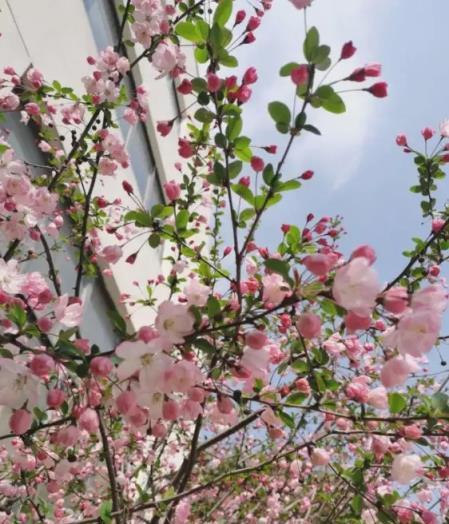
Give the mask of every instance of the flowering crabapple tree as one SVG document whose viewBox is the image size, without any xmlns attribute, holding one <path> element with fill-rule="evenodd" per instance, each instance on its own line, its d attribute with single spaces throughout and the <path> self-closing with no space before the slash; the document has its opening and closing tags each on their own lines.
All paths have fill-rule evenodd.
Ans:
<svg viewBox="0 0 449 524">
<path fill-rule="evenodd" d="M 368 242 L 345 254 L 338 250 L 343 226 L 338 218 L 306 216 L 304 225 L 282 225 L 277 251 L 268 251 L 256 234 L 267 210 L 281 201 L 284 191 L 298 191 L 314 172 L 286 173 L 284 160 L 305 134 L 321 135 L 313 122 L 317 111 L 344 113 L 346 100 L 338 92 L 357 89 L 380 99 L 387 95 L 387 83 L 375 80 L 382 72 L 378 63 L 356 67 L 348 74 L 338 74 L 357 52 L 351 41 L 339 47 L 334 60 L 315 27 L 306 27 L 301 54 L 285 57 L 279 72 L 295 94 L 295 104 L 271 101 L 266 114 L 278 131 L 278 144 L 255 145 L 242 132 L 246 105 L 258 81 L 255 67 L 233 75 L 242 46 L 257 45 L 257 30 L 269 14 L 270 0 L 240 11 L 231 0 L 221 0 L 211 7 L 204 0 L 163 3 L 156 0 L 126 0 L 119 10 L 122 19 L 119 40 L 86 61 L 85 92 L 78 93 L 32 68 L 22 78 L 6 63 L 0 81 L 1 113 L 20 112 L 22 124 L 36 128 L 48 165 L 31 166 L 14 152 L 5 131 L 0 142 L 0 229 L 4 247 L 0 261 L 0 458 L 0 523 L 33 523 L 291 523 L 436 523 L 446 521 L 449 504 L 449 398 L 427 367 L 427 355 L 446 337 L 440 333 L 448 293 L 439 271 L 449 256 L 449 214 L 434 193 L 449 156 L 449 124 L 443 123 L 439 133 L 424 128 L 424 154 L 399 135 L 396 143 L 414 158 L 419 177 L 411 190 L 421 196 L 422 216 L 430 222 L 428 237 L 416 240 L 405 265 L 383 285 L 375 270 L 376 255 Z M 165 202 L 146 209 L 122 172 L 130 159 L 118 132 L 117 108 L 131 126 L 147 119 L 153 101 L 144 85 L 128 88 L 125 79 L 138 62 L 174 79 L 179 92 L 194 96 L 186 132 L 179 140 L 178 178 L 165 183 Z M 122 258 L 131 266 L 142 253 L 129 251 L 129 241 L 138 236 L 153 248 L 169 245 L 169 273 L 149 281 L 145 297 L 129 297 L 148 311 L 148 323 L 134 333 L 119 312 L 111 312 L 119 342 L 115 347 L 98 347 L 83 336 L 85 322 L 80 294 L 85 279 L 110 278 L 110 267 Z M 73 251 L 77 262 L 66 294 L 55 257 L 57 250 Z M 112 176 L 122 181 L 123 198 L 112 201 L 100 190 Z M 202 75 L 187 70 L 182 41 L 191 45 Z M 63 148 L 55 121 L 71 130 L 72 144 Z M 172 132 L 174 120 L 158 122 L 157 131 L 164 136 Z M 312 0 L 292 0 L 291 11 L 309 9 Z M 127 58 L 130 46 L 144 49 L 132 62 Z M 36 258 L 46 263 L 45 271 L 32 270 Z M 232 242 L 226 246 L 224 230 L 232 230 Z"/>
</svg>

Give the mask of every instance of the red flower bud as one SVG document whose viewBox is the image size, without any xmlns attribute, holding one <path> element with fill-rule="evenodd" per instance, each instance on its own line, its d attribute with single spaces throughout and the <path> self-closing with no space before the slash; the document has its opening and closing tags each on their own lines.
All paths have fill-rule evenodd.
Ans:
<svg viewBox="0 0 449 524">
<path fill-rule="evenodd" d="M 386 97 L 388 94 L 387 90 L 388 86 L 389 85 L 385 82 L 379 82 L 366 89 L 365 90 L 370 93 L 374 96 L 380 98 Z"/>
<path fill-rule="evenodd" d="M 312 178 L 314 176 L 314 172 L 311 170 L 307 170 L 298 178 L 300 178 L 304 180 L 308 180 Z"/>
<path fill-rule="evenodd" d="M 355 48 L 352 41 L 347 41 L 343 46 L 341 51 L 340 60 L 348 59 L 352 57 L 355 53 L 357 49 L 356 46 Z"/>
</svg>

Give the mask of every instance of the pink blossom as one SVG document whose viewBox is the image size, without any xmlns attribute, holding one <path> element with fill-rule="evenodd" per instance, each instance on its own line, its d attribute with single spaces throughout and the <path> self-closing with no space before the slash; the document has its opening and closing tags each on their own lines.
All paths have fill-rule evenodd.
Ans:
<svg viewBox="0 0 449 524">
<path fill-rule="evenodd" d="M 246 346 L 243 355 L 240 361 L 240 365 L 250 372 L 254 378 L 260 378 L 265 379 L 270 357 L 270 353 L 265 349 L 256 350 Z"/>
<path fill-rule="evenodd" d="M 181 51 L 179 47 L 170 42 L 164 40 L 157 48 L 152 57 L 152 65 L 164 75 L 171 73 L 177 68 L 183 69 L 186 57 Z"/>
<path fill-rule="evenodd" d="M 101 257 L 105 259 L 109 264 L 114 264 L 118 262 L 122 256 L 123 252 L 120 246 L 114 245 L 110 245 L 112 246 L 105 246 L 101 252 Z"/>
<path fill-rule="evenodd" d="M 263 298 L 264 302 L 272 304 L 277 305 L 282 302 L 288 293 L 287 286 L 284 280 L 279 274 L 274 273 L 269 275 L 265 275 L 262 279 L 263 289 Z"/>
<path fill-rule="evenodd" d="M 298 9 L 304 9 L 310 6 L 312 1 L 313 0 L 290 0 L 294 6 Z"/>
<path fill-rule="evenodd" d="M 322 448 L 314 448 L 312 452 L 310 457 L 311 461 L 314 466 L 324 466 L 328 464 L 329 463 L 331 458 L 329 452 Z"/>
<path fill-rule="evenodd" d="M 368 316 L 375 305 L 376 298 L 381 290 L 381 286 L 376 272 L 370 266 L 369 260 L 363 257 L 357 257 L 341 268 L 336 273 L 333 286 L 333 295 L 337 303 L 346 309 L 355 313 L 360 316 Z"/>
<path fill-rule="evenodd" d="M 419 475 L 422 465 L 421 459 L 419 455 L 413 454 L 400 454 L 395 457 L 393 461 L 391 472 L 391 476 L 393 480 L 401 484 L 408 484 Z"/>
<path fill-rule="evenodd" d="M 375 262 L 377 257 L 375 252 L 373 248 L 371 246 L 367 245 L 361 245 L 354 250 L 351 255 L 351 260 L 356 258 L 359 257 L 363 257 L 367 259 L 370 263 L 371 265 Z"/>
<path fill-rule="evenodd" d="M 90 408 L 86 408 L 80 416 L 78 420 L 78 424 L 80 428 L 89 432 L 90 433 L 95 433 L 98 431 L 99 425 L 98 415 L 97 415 L 96 411 Z"/>
<path fill-rule="evenodd" d="M 66 398 L 66 396 L 63 390 L 59 389 L 52 389 L 48 391 L 47 398 L 47 403 L 48 407 L 55 409 L 59 408 L 64 402 Z"/>
<path fill-rule="evenodd" d="M 246 333 L 245 336 L 245 342 L 250 348 L 258 350 L 261 349 L 267 345 L 269 341 L 266 335 L 263 331 L 257 329 Z"/>
<path fill-rule="evenodd" d="M 303 261 L 306 268 L 312 273 L 317 276 L 325 276 L 331 270 L 335 263 L 335 258 L 329 255 L 319 253 L 312 255 L 306 256 Z"/>
<path fill-rule="evenodd" d="M 170 202 L 177 200 L 180 197 L 181 191 L 180 185 L 176 182 L 172 180 L 164 184 L 164 190 L 167 197 Z"/>
<path fill-rule="evenodd" d="M 367 330 L 371 325 L 371 316 L 359 316 L 351 310 L 344 318 L 346 329 L 351 333 L 360 330 Z"/>
<path fill-rule="evenodd" d="M 92 359 L 90 363 L 90 369 L 93 374 L 99 377 L 108 377 L 111 372 L 113 368 L 113 365 L 111 361 L 108 357 L 97 356 Z"/>
<path fill-rule="evenodd" d="M 418 371 L 419 368 L 413 359 L 412 359 L 406 355 L 405 357 L 397 356 L 390 359 L 385 363 L 381 371 L 380 376 L 383 385 L 387 388 L 391 388 L 403 384 L 407 379 L 410 373 Z"/>
<path fill-rule="evenodd" d="M 18 268 L 18 263 L 16 260 L 12 259 L 7 262 L 6 263 L 4 259 L 0 259 L 0 289 L 5 292 L 11 294 L 16 294 L 20 292 L 21 288 L 24 283 L 24 277 L 19 273 Z"/>
<path fill-rule="evenodd" d="M 391 331 L 384 336 L 384 342 L 388 347 L 397 348 L 400 353 L 420 357 L 431 350 L 437 340 L 441 325 L 441 319 L 438 313 L 425 309 L 420 309 L 406 314 L 402 317 L 396 329 Z"/>
<path fill-rule="evenodd" d="M 385 308 L 390 312 L 394 314 L 400 314 L 404 312 L 407 306 L 408 300 L 408 294 L 406 288 L 397 286 L 399 287 L 393 287 L 386 291 L 383 296 L 383 304 Z"/>
<path fill-rule="evenodd" d="M 433 311 L 441 314 L 446 309 L 448 301 L 448 293 L 439 284 L 434 284 L 421 289 L 413 294 L 411 302 L 411 306 L 414 311 L 417 311 L 425 309 Z"/>
<path fill-rule="evenodd" d="M 184 289 L 184 293 L 186 296 L 188 306 L 192 305 L 202 307 L 206 305 L 208 298 L 211 292 L 211 288 L 202 284 L 196 279 L 191 279 L 190 281 Z"/>
<path fill-rule="evenodd" d="M 21 435 L 27 432 L 31 428 L 32 422 L 32 416 L 27 410 L 23 409 L 18 409 L 12 414 L 9 421 L 9 425 L 12 432 L 17 435 Z"/>
<path fill-rule="evenodd" d="M 296 323 L 297 328 L 299 332 L 304 338 L 309 339 L 315 338 L 320 336 L 321 332 L 321 320 L 319 316 L 313 313 L 305 313 L 300 315 Z"/>
<path fill-rule="evenodd" d="M 367 397 L 366 401 L 369 405 L 378 409 L 386 409 L 388 406 L 388 400 L 386 388 L 382 386 L 379 386 L 369 391 Z"/>
<path fill-rule="evenodd" d="M 155 324 L 161 337 L 171 344 L 176 344 L 183 343 L 185 337 L 193 331 L 194 318 L 186 305 L 180 304 L 176 304 L 170 301 L 164 301 L 159 306 Z"/>
<path fill-rule="evenodd" d="M 55 363 L 52 357 L 46 354 L 42 353 L 34 356 L 30 363 L 30 368 L 35 375 L 39 377 L 45 377 L 49 375 L 53 371 L 55 367 Z"/>
<path fill-rule="evenodd" d="M 58 321 L 62 324 L 67 327 L 75 327 L 79 325 L 82 319 L 83 307 L 81 303 L 75 302 L 69 305 L 69 296 L 65 294 L 59 297 L 54 309 L 55 316 Z"/>
</svg>

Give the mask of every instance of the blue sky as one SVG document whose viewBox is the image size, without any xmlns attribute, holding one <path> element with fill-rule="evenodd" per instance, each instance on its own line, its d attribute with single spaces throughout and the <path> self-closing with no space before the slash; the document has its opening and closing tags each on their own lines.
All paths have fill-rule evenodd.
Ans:
<svg viewBox="0 0 449 524">
<path fill-rule="evenodd" d="M 416 173 L 411 157 L 403 154 L 394 142 L 398 132 L 405 132 L 413 144 L 423 145 L 419 131 L 426 125 L 437 128 L 440 121 L 449 117 L 449 69 L 447 53 L 449 6 L 448 0 L 414 1 L 396 0 L 315 0 L 307 13 L 308 26 L 316 25 L 321 32 L 321 41 L 331 46 L 334 57 L 339 55 L 341 46 L 346 40 L 352 40 L 358 49 L 356 55 L 336 70 L 335 79 L 356 68 L 372 61 L 383 64 L 383 79 L 389 83 L 389 98 L 379 100 L 366 93 L 348 93 L 344 95 L 347 107 L 346 115 L 333 115 L 320 110 L 308 118 L 322 130 L 322 138 L 311 135 L 299 138 L 286 164 L 283 177 L 288 178 L 309 169 L 315 170 L 315 178 L 304 185 L 300 191 L 285 194 L 283 202 L 270 212 L 259 232 L 259 238 L 265 238 L 267 245 L 274 247 L 277 243 L 279 227 L 282 222 L 302 225 L 307 212 L 313 212 L 316 216 L 342 214 L 348 234 L 342 242 L 342 249 L 347 253 L 360 243 L 370 243 L 378 253 L 377 268 L 384 280 L 390 280 L 406 262 L 400 252 L 411 246 L 411 237 L 419 233 L 424 237 L 431 224 L 422 224 L 418 197 L 407 190 L 415 183 Z M 281 100 L 291 105 L 293 91 L 291 81 L 278 76 L 279 67 L 289 61 L 300 60 L 304 30 L 303 15 L 286 0 L 274 0 L 272 10 L 267 13 L 260 28 L 256 31 L 257 43 L 240 49 L 238 54 L 242 70 L 250 65 L 256 66 L 260 79 L 254 90 L 254 95 L 246 110 L 246 131 L 255 144 L 285 143 L 285 136 L 277 133 L 266 111 L 267 104 L 273 100 Z"/>
</svg>

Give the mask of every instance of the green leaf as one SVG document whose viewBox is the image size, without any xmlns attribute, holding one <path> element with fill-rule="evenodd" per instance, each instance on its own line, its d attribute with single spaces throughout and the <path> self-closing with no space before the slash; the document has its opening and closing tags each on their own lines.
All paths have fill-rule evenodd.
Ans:
<svg viewBox="0 0 449 524">
<path fill-rule="evenodd" d="M 27 319 L 26 311 L 22 309 L 18 304 L 13 304 L 9 309 L 7 316 L 9 320 L 10 320 L 20 328 L 18 329 L 22 329 L 26 323 Z"/>
<path fill-rule="evenodd" d="M 245 222 L 251 219 L 255 214 L 256 213 L 254 209 L 252 208 L 249 208 L 245 209 L 240 213 L 239 220 Z"/>
<path fill-rule="evenodd" d="M 234 141 L 240 134 L 242 130 L 243 123 L 241 117 L 239 116 L 235 116 L 229 120 L 226 130 L 226 136 L 230 141 Z"/>
<path fill-rule="evenodd" d="M 213 18 L 213 22 L 219 26 L 223 28 L 231 16 L 232 10 L 232 0 L 220 0 L 220 1 L 215 11 Z"/>
<path fill-rule="evenodd" d="M 226 52 L 221 52 L 219 58 L 219 63 L 224 66 L 227 67 L 231 68 L 238 67 L 239 64 L 237 58 L 234 56 L 230 55 Z"/>
<path fill-rule="evenodd" d="M 234 144 L 235 148 L 234 151 L 237 158 L 244 162 L 250 162 L 253 155 L 250 146 L 251 141 L 248 137 L 240 136 L 234 140 Z"/>
<path fill-rule="evenodd" d="M 209 55 L 208 51 L 206 47 L 196 47 L 195 51 L 194 52 L 195 60 L 200 64 L 206 63 L 209 59 Z"/>
<path fill-rule="evenodd" d="M 399 413 L 404 410 L 407 406 L 407 400 L 405 396 L 397 392 L 392 392 L 388 394 L 388 402 L 390 413 L 395 414 Z"/>
<path fill-rule="evenodd" d="M 237 160 L 238 161 L 231 162 L 228 166 L 228 173 L 229 179 L 233 179 L 239 175 L 242 169 L 243 165 L 241 161 Z"/>
<path fill-rule="evenodd" d="M 185 209 L 181 209 L 177 214 L 175 223 L 178 230 L 185 230 L 187 226 L 189 219 L 189 211 Z"/>
<path fill-rule="evenodd" d="M 221 308 L 220 303 L 217 298 L 213 297 L 215 296 L 211 296 L 208 298 L 207 305 L 207 309 L 209 318 L 212 319 L 221 313 Z"/>
<path fill-rule="evenodd" d="M 363 498 L 359 493 L 352 498 L 350 505 L 354 513 L 358 516 L 361 514 L 363 507 Z"/>
<path fill-rule="evenodd" d="M 286 398 L 286 404 L 299 405 L 303 403 L 308 397 L 305 393 L 295 392 L 291 394 Z"/>
<path fill-rule="evenodd" d="M 294 429 L 295 426 L 293 417 L 283 411 L 279 410 L 278 409 L 277 414 L 284 424 L 288 426 L 289 428 Z"/>
<path fill-rule="evenodd" d="M 153 248 L 157 248 L 160 244 L 161 240 L 160 235 L 156 233 L 152 233 L 154 234 L 151 234 L 148 241 L 150 246 Z"/>
<path fill-rule="evenodd" d="M 209 354 L 213 354 L 215 351 L 215 349 L 213 345 L 205 339 L 199 338 L 194 341 L 194 345 L 199 349 L 204 352 Z"/>
<path fill-rule="evenodd" d="M 291 72 L 296 68 L 299 67 L 299 64 L 295 62 L 290 62 L 281 67 L 280 71 L 279 72 L 280 76 L 284 77 L 289 76 L 290 76 Z"/>
<path fill-rule="evenodd" d="M 277 101 L 269 103 L 268 108 L 269 113 L 273 120 L 278 124 L 289 126 L 291 119 L 291 114 L 289 109 L 284 103 Z"/>
<path fill-rule="evenodd" d="M 431 402 L 433 409 L 439 413 L 445 414 L 449 414 L 449 397 L 447 394 L 439 392 L 439 393 L 434 394 L 431 398 Z"/>
<path fill-rule="evenodd" d="M 119 334 L 119 335 L 123 337 L 126 336 L 127 329 L 126 322 L 116 310 L 109 310 L 107 314 L 113 323 L 115 329 Z"/>
<path fill-rule="evenodd" d="M 125 221 L 130 222 L 130 221 L 134 222 L 137 227 L 147 227 L 151 226 L 152 222 L 152 217 L 145 211 L 136 210 L 128 212 L 125 216 Z"/>
<path fill-rule="evenodd" d="M 99 511 L 99 515 L 104 523 L 105 524 L 112 524 L 112 501 L 110 500 L 105 500 L 100 506 Z"/>
<path fill-rule="evenodd" d="M 312 125 L 307 124 L 303 126 L 303 129 L 307 131 L 317 135 L 321 135 L 321 132 L 317 128 Z"/>
<path fill-rule="evenodd" d="M 273 272 L 279 274 L 283 277 L 285 281 L 291 283 L 292 281 L 289 275 L 290 265 L 285 261 L 277 259 L 272 258 L 266 260 L 265 263 L 266 268 L 267 268 Z"/>
<path fill-rule="evenodd" d="M 251 190 L 247 187 L 242 184 L 233 184 L 231 187 L 233 191 L 251 205 L 255 204 L 254 203 L 254 196 Z"/>
<path fill-rule="evenodd" d="M 205 41 L 198 27 L 192 22 L 188 22 L 182 21 L 177 24 L 175 28 L 175 33 L 179 36 L 189 41 L 196 43 L 202 43 Z"/>
<path fill-rule="evenodd" d="M 318 88 L 314 94 L 314 95 L 318 97 L 320 101 L 320 105 L 325 109 L 330 112 L 337 114 L 345 112 L 346 108 L 344 103 L 342 99 L 334 90 L 330 85 L 326 85 Z"/>
<path fill-rule="evenodd" d="M 316 27 L 313 27 L 308 30 L 304 43 L 303 48 L 304 55 L 309 62 L 312 62 L 314 54 L 319 45 L 319 33 Z"/>
<path fill-rule="evenodd" d="M 9 148 L 10 147 L 4 144 L 0 144 L 0 155 L 6 152 Z"/>
<path fill-rule="evenodd" d="M 288 191 L 297 189 L 301 187 L 301 183 L 297 180 L 296 179 L 292 179 L 285 182 L 281 182 L 280 184 L 276 186 L 276 191 Z"/>
<path fill-rule="evenodd" d="M 325 45 L 320 45 L 322 46 L 317 47 L 313 53 L 312 59 L 313 63 L 317 64 L 321 64 L 328 60 L 329 55 L 331 50 L 329 46 Z"/>
<path fill-rule="evenodd" d="M 215 118 L 215 114 L 205 108 L 201 108 L 196 111 L 194 115 L 195 119 L 199 121 L 200 122 L 208 124 L 212 122 Z"/>
<path fill-rule="evenodd" d="M 263 171 L 263 179 L 266 184 L 270 186 L 276 178 L 272 164 L 271 163 L 266 165 Z"/>
</svg>

